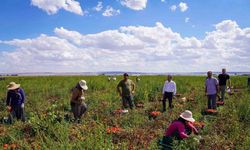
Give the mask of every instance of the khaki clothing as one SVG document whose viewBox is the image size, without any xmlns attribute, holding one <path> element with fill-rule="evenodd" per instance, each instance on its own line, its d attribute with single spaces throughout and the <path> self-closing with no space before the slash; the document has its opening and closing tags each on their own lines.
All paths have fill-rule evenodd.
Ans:
<svg viewBox="0 0 250 150">
<path fill-rule="evenodd" d="M 84 99 L 84 94 L 83 90 L 79 90 L 79 89 L 75 87 L 75 88 L 72 89 L 72 93 L 71 102 L 78 104 L 81 104 L 85 98 Z"/>
<path fill-rule="evenodd" d="M 121 80 L 117 86 L 117 90 L 120 91 L 120 87 L 122 90 L 121 93 L 122 91 L 122 96 L 131 96 L 132 95 L 132 91 L 136 90 L 135 89 L 135 85 L 133 81 L 129 79 L 128 78 L 125 82 L 125 80 Z"/>
<path fill-rule="evenodd" d="M 72 95 L 70 105 L 71 103 L 71 110 L 73 114 L 75 119 L 80 119 L 82 115 L 86 112 L 87 108 L 87 105 L 83 102 L 85 99 L 84 95 L 84 91 L 83 90 L 79 90 L 79 89 L 75 87 L 75 88 L 72 89 Z"/>
</svg>

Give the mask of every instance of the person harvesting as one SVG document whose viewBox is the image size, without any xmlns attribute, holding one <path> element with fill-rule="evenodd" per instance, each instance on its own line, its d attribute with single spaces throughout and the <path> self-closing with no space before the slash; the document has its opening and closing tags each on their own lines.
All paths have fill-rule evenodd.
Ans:
<svg viewBox="0 0 250 150">
<path fill-rule="evenodd" d="M 81 82 L 80 80 L 72 90 L 72 94 L 70 103 L 71 107 L 71 110 L 74 116 L 75 121 L 79 123 L 81 122 L 81 118 L 84 113 L 86 112 L 87 108 L 87 106 L 85 102 L 84 101 L 85 99 L 84 94 L 87 90 L 88 88 L 87 84 L 85 80 L 81 80 Z"/>
<path fill-rule="evenodd" d="M 12 124 L 14 118 L 17 118 L 17 120 L 25 121 L 24 109 L 25 95 L 24 91 L 20 86 L 20 84 L 16 84 L 15 82 L 10 82 L 7 86 L 8 91 L 7 92 L 7 96 L 6 103 L 7 109 L 10 113 L 10 118 L 9 118 Z"/>
<path fill-rule="evenodd" d="M 173 140 L 182 140 L 186 138 L 189 138 L 191 133 L 193 132 L 196 134 L 198 134 L 198 130 L 196 129 L 192 123 L 196 122 L 192 115 L 192 112 L 188 110 L 185 110 L 185 111 L 181 113 L 178 119 L 173 121 L 166 130 L 165 132 L 162 140 L 163 150 L 172 150 L 173 144 Z"/>
</svg>

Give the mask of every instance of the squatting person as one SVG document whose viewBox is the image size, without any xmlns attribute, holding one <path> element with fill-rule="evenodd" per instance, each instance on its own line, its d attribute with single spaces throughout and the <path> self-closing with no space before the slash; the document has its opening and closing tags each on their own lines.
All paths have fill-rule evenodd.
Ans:
<svg viewBox="0 0 250 150">
<path fill-rule="evenodd" d="M 172 150 L 173 142 L 173 140 L 182 140 L 190 137 L 189 135 L 193 132 L 196 134 L 198 134 L 198 130 L 192 124 L 195 120 L 192 116 L 192 112 L 188 110 L 185 110 L 185 111 L 181 113 L 178 119 L 173 121 L 166 130 L 162 140 L 163 148 L 165 150 Z"/>
</svg>

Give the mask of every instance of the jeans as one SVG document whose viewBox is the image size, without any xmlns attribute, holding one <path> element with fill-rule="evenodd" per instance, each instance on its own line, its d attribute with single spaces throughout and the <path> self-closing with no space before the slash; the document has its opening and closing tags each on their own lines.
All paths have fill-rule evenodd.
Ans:
<svg viewBox="0 0 250 150">
<path fill-rule="evenodd" d="M 84 102 L 81 104 L 79 104 L 71 102 L 71 110 L 74 116 L 75 120 L 80 119 L 81 119 L 82 115 L 86 112 L 87 108 L 87 106 Z"/>
<path fill-rule="evenodd" d="M 131 95 L 129 96 L 122 96 L 122 102 L 123 106 L 125 109 L 128 108 L 128 104 L 131 110 L 132 109 L 133 109 L 134 106 L 133 101 L 133 96 Z"/>
<path fill-rule="evenodd" d="M 17 105 L 15 106 L 10 106 L 12 107 L 12 111 L 10 113 L 9 118 L 11 123 L 13 123 L 14 118 L 17 118 L 17 120 L 20 120 L 24 122 L 25 120 L 24 108 L 21 107 L 21 105 Z"/>
<path fill-rule="evenodd" d="M 221 101 L 224 101 L 225 99 L 225 97 L 226 85 L 221 86 L 219 87 L 221 96 Z"/>
<path fill-rule="evenodd" d="M 173 96 L 173 92 L 165 92 L 163 96 L 163 111 L 166 111 L 166 99 L 168 99 L 169 103 L 169 107 L 170 109 L 173 108 L 172 103 Z"/>
<path fill-rule="evenodd" d="M 208 97 L 208 109 L 216 109 L 216 98 L 217 94 L 212 94 L 214 95 L 210 95 L 206 96 Z"/>
</svg>

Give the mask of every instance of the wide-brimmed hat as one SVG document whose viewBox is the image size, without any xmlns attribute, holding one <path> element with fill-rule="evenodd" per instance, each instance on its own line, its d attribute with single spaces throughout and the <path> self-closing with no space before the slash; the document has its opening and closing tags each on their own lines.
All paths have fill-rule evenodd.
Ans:
<svg viewBox="0 0 250 150">
<path fill-rule="evenodd" d="M 20 86 L 20 84 L 16 84 L 15 82 L 10 82 L 8 86 L 7 84 L 7 89 L 10 90 L 14 90 L 19 88 Z"/>
<path fill-rule="evenodd" d="M 85 80 L 81 80 L 79 81 L 79 85 L 83 90 L 87 90 L 88 88 Z"/>
<path fill-rule="evenodd" d="M 195 122 L 195 120 L 192 116 L 192 112 L 188 110 L 185 110 L 185 111 L 181 113 L 180 117 L 187 121 L 194 122 Z"/>
</svg>

